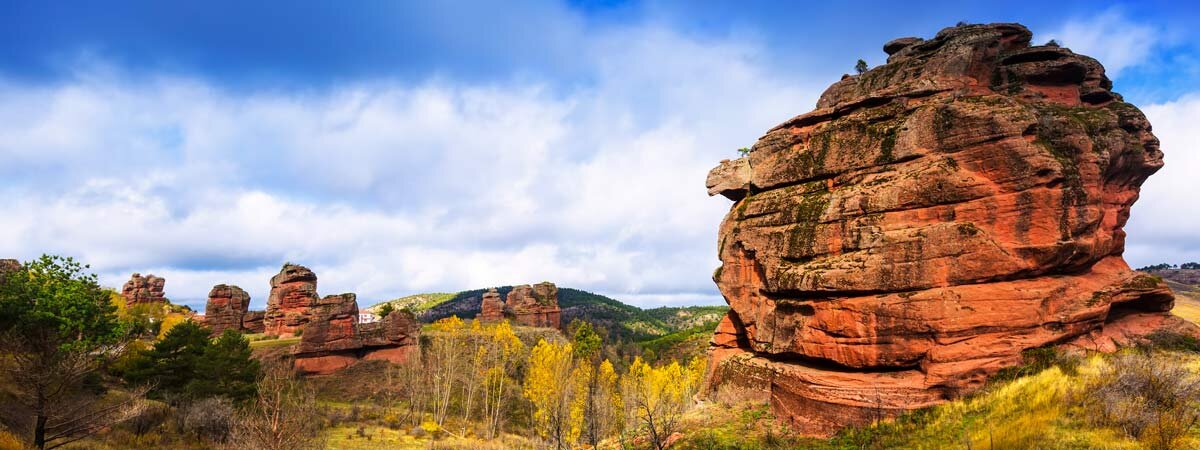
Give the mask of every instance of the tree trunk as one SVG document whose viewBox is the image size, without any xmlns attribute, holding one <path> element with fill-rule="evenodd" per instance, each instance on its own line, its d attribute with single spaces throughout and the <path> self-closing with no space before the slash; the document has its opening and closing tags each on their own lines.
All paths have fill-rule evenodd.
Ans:
<svg viewBox="0 0 1200 450">
<path fill-rule="evenodd" d="M 36 413 L 36 423 L 34 433 L 34 446 L 40 450 L 45 449 L 45 437 L 47 417 L 45 413 L 46 400 L 40 384 L 36 396 L 35 415 Z"/>
<path fill-rule="evenodd" d="M 34 445 L 40 450 L 45 448 L 45 430 L 47 418 L 44 414 L 39 413 L 37 416 L 36 424 L 35 428 Z"/>
</svg>

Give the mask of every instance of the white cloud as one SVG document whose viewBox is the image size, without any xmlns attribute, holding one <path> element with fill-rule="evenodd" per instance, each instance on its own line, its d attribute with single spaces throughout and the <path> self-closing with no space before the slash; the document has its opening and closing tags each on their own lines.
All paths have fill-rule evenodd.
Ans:
<svg viewBox="0 0 1200 450">
<path fill-rule="evenodd" d="M 1144 184 L 1140 198 L 1133 208 L 1126 230 L 1128 234 L 1126 258 L 1133 266 L 1141 266 L 1164 262 L 1175 264 L 1200 260 L 1200 205 L 1197 199 L 1197 173 L 1200 173 L 1200 130 L 1194 125 L 1200 122 L 1200 93 L 1193 93 L 1170 102 L 1145 106 L 1142 110 L 1153 125 L 1153 131 L 1160 140 L 1165 157 L 1165 166 Z"/>
<path fill-rule="evenodd" d="M 545 280 L 603 293 L 644 305 L 720 302 L 709 276 L 715 266 L 716 228 L 729 203 L 703 193 L 706 170 L 780 121 L 811 108 L 821 85 L 771 73 L 755 42 L 699 41 L 650 26 L 599 35 L 579 55 L 594 72 L 592 83 L 564 90 L 533 82 L 474 85 L 435 80 L 412 84 L 383 80 L 353 82 L 320 92 L 230 93 L 196 78 L 140 76 L 137 81 L 108 70 L 83 71 L 73 80 L 47 87 L 0 81 L 0 175 L 7 180 L 0 191 L 0 254 L 28 259 L 44 252 L 78 256 L 101 274 L 103 282 L 117 288 L 133 271 L 166 276 L 168 297 L 196 302 L 216 283 L 236 283 L 249 290 L 258 306 L 265 302 L 268 279 L 285 260 L 308 265 L 320 275 L 320 293 L 357 292 L 364 303 L 422 291 L 444 291 Z"/>
<path fill-rule="evenodd" d="M 1163 43 L 1164 31 L 1155 27 L 1130 20 L 1119 9 L 1110 9 L 1098 15 L 1084 19 L 1073 19 L 1068 21 L 1060 28 L 1046 34 L 1047 40 L 1052 39 L 1078 53 L 1094 57 L 1103 64 L 1109 77 L 1116 79 L 1124 69 L 1138 65 L 1148 60 L 1154 48 Z"/>
</svg>

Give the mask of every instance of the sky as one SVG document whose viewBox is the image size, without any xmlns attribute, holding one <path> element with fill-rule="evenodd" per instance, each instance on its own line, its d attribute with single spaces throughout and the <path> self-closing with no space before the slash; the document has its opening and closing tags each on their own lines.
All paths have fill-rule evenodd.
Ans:
<svg viewBox="0 0 1200 450">
<path fill-rule="evenodd" d="M 1181 2 L 1010 4 L 958 2 L 827 2 L 561 1 L 529 2 L 247 2 L 238 1 L 0 2 L 0 256 L 29 260 L 43 253 L 71 256 L 91 266 L 105 285 L 118 288 L 134 272 L 164 276 L 168 298 L 201 309 L 208 290 L 217 283 L 238 284 L 251 294 L 254 307 L 264 306 L 271 277 L 285 261 L 307 265 L 318 274 L 321 295 L 355 291 L 362 306 L 405 295 L 544 281 L 592 291 L 643 307 L 723 303 L 710 277 L 717 265 L 715 232 L 730 202 L 705 195 L 705 173 L 776 124 L 812 109 L 820 93 L 862 58 L 872 65 L 884 63 L 883 42 L 902 36 L 929 37 L 958 22 L 1021 22 L 1032 29 L 1037 43 L 1052 39 L 1103 62 L 1118 91 L 1147 114 L 1166 154 L 1167 166 L 1146 183 L 1128 226 L 1127 258 L 1132 266 L 1200 261 L 1200 206 L 1194 174 L 1200 171 L 1200 28 L 1200 7 Z"/>
</svg>

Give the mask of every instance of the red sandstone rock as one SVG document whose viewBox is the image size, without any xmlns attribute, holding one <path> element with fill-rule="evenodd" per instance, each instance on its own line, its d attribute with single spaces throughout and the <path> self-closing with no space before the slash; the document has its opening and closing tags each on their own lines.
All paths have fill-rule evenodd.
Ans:
<svg viewBox="0 0 1200 450">
<path fill-rule="evenodd" d="M 309 322 L 304 326 L 301 341 L 297 349 L 297 353 L 326 353 L 360 348 L 363 344 L 358 338 L 356 331 L 358 312 L 355 294 L 346 294 L 326 296 L 313 308 L 309 312 Z"/>
<path fill-rule="evenodd" d="M 560 328 L 561 311 L 557 302 L 557 288 L 553 283 L 543 282 L 532 286 L 526 285 L 516 286 L 508 293 L 505 303 L 505 313 L 512 317 L 514 323 L 523 326 Z"/>
<path fill-rule="evenodd" d="M 406 311 L 394 311 L 378 322 L 357 325 L 358 309 L 354 293 L 326 296 L 309 311 L 309 321 L 304 325 L 300 344 L 293 349 L 295 359 L 294 368 L 303 374 L 318 375 L 328 374 L 350 365 L 360 359 L 385 360 L 395 363 L 402 363 L 409 360 L 419 349 L 418 341 L 419 325 L 412 314 Z"/>
<path fill-rule="evenodd" d="M 242 323 L 250 302 L 250 295 L 237 286 L 220 284 L 213 287 L 210 291 L 206 305 L 204 323 L 211 329 L 214 336 L 219 335 L 227 329 L 242 331 Z"/>
<path fill-rule="evenodd" d="M 710 375 L 705 387 L 711 396 L 732 389 L 770 400 L 776 415 L 808 434 L 829 435 L 842 427 L 867 421 L 880 411 L 893 414 L 934 404 L 979 387 L 998 369 L 1021 362 L 1021 350 L 1063 343 L 1106 350 L 1162 326 L 1195 334 L 1195 329 L 1169 316 L 1174 296 L 1160 280 L 1131 271 L 1122 258 L 1125 224 L 1142 182 L 1162 166 L 1162 153 L 1143 113 L 1114 94 L 1099 62 L 1063 48 L 1029 45 L 1031 33 L 1019 24 L 950 27 L 929 41 L 907 38 L 889 42 L 887 64 L 835 83 L 822 96 L 815 111 L 788 120 L 761 137 L 743 163 L 723 162 L 709 177 L 710 194 L 722 194 L 736 201 L 719 230 L 719 256 L 723 263 L 714 278 L 731 309 L 714 336 Z M 748 167 L 748 185 L 737 169 Z"/>
<path fill-rule="evenodd" d="M 751 172 L 748 159 L 744 158 L 733 160 L 724 160 L 710 172 L 706 180 L 709 196 L 720 194 L 735 200 L 741 200 L 749 191 Z"/>
<path fill-rule="evenodd" d="M 124 284 L 122 288 L 121 294 L 125 299 L 128 306 L 151 303 L 165 303 L 166 301 L 164 294 L 165 279 L 150 274 L 144 277 L 138 273 L 134 273 L 129 281 Z"/>
<path fill-rule="evenodd" d="M 265 329 L 264 319 L 265 315 L 265 311 L 247 311 L 242 318 L 241 328 L 244 333 L 264 333 Z"/>
<path fill-rule="evenodd" d="M 478 319 L 485 322 L 496 322 L 504 319 L 504 307 L 505 305 L 496 289 L 490 289 L 482 295 L 481 308 L 481 312 Z"/>
<path fill-rule="evenodd" d="M 288 263 L 284 265 L 279 273 L 271 278 L 271 289 L 264 321 L 264 327 L 266 335 L 287 336 L 293 335 L 309 321 L 309 310 L 318 304 L 321 300 L 317 293 L 317 277 L 311 270 L 306 267 Z"/>
</svg>

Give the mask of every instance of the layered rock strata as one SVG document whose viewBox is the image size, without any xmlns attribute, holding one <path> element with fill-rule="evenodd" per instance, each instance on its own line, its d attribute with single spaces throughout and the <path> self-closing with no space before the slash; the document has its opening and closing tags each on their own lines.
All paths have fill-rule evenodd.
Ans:
<svg viewBox="0 0 1200 450">
<path fill-rule="evenodd" d="M 1162 152 L 1143 113 L 1116 94 L 1098 61 L 1055 46 L 1030 46 L 1031 33 L 1019 24 L 992 24 L 949 27 L 930 40 L 903 38 L 885 44 L 889 62 L 859 75 L 845 77 L 824 92 L 814 111 L 789 119 L 760 138 L 746 158 L 723 162 L 709 174 L 708 189 L 736 201 L 720 227 L 718 251 L 722 264 L 713 277 L 731 309 L 714 336 L 707 394 L 720 398 L 727 393 L 770 401 L 775 414 L 809 435 L 828 435 L 845 426 L 938 403 L 978 388 L 997 370 L 1020 363 L 1022 350 L 1059 344 L 1106 350 L 1127 343 L 1152 330 L 1166 328 L 1194 334 L 1195 329 L 1170 315 L 1173 294 L 1160 279 L 1132 271 L 1122 258 L 1125 224 L 1142 182 L 1162 166 Z"/>
<path fill-rule="evenodd" d="M 307 267 L 288 263 L 283 266 L 280 272 L 270 280 L 271 288 L 264 320 L 264 331 L 267 335 L 278 336 L 291 336 L 309 322 L 309 311 L 321 301 L 317 293 L 317 276 Z"/>
<path fill-rule="evenodd" d="M 130 279 L 122 287 L 121 294 L 124 298 L 127 306 L 132 306 L 142 304 L 156 303 L 161 304 L 167 302 L 164 293 L 165 283 L 165 279 L 151 274 L 144 276 L 138 273 L 133 273 Z"/>
</svg>

